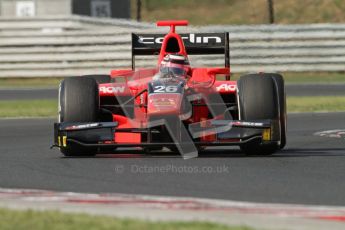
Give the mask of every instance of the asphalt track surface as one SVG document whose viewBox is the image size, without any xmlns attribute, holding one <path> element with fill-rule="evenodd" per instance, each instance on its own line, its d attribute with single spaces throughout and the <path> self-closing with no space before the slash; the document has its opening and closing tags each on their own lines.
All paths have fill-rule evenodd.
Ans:
<svg viewBox="0 0 345 230">
<path fill-rule="evenodd" d="M 333 129 L 345 128 L 345 113 L 331 113 L 309 114 L 288 114 L 288 143 L 286 149 L 272 156 L 260 157 L 247 157 L 238 150 L 209 150 L 194 159 L 185 160 L 166 151 L 158 152 L 144 156 L 139 151 L 119 150 L 118 154 L 106 155 L 100 155 L 95 158 L 64 158 L 57 149 L 50 150 L 49 146 L 52 142 L 54 120 L 50 119 L 0 119 L 0 187 L 9 188 L 23 188 L 92 193 L 117 193 L 199 197 L 224 199 L 242 201 L 331 205 L 345 205 L 345 139 L 341 139 L 313 136 L 315 132 Z M 197 172 L 204 167 L 208 167 L 205 172 Z"/>
<path fill-rule="evenodd" d="M 345 84 L 317 84 L 313 85 L 305 84 L 297 85 L 299 84 L 287 84 L 286 87 L 287 95 L 290 96 L 345 96 Z M 0 100 L 11 100 L 34 99 L 56 99 L 58 95 L 58 89 L 0 89 Z"/>
</svg>

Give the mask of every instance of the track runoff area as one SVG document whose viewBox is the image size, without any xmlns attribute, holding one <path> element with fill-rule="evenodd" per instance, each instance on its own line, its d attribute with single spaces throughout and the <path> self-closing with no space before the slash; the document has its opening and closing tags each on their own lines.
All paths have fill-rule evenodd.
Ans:
<svg viewBox="0 0 345 230">
<path fill-rule="evenodd" d="M 237 150 L 227 151 L 207 151 L 198 158 L 186 161 L 177 156 L 163 151 L 144 157 L 132 151 L 124 151 L 119 155 L 101 155 L 94 158 L 63 158 L 57 150 L 50 151 L 46 143 L 51 143 L 52 137 L 46 134 L 50 132 L 52 119 L 42 119 L 0 120 L 1 134 L 1 178 L 3 188 L 26 188 L 30 189 L 0 189 L 0 206 L 19 209 L 35 209 L 40 210 L 57 209 L 66 212 L 84 212 L 97 215 L 110 215 L 151 220 L 196 220 L 209 221 L 231 225 L 251 226 L 255 228 L 276 229 L 278 225 L 285 229 L 344 229 L 344 205 L 343 192 L 345 188 L 341 183 L 344 171 L 343 159 L 345 155 L 342 146 L 344 138 L 339 128 L 344 122 L 344 113 L 324 113 L 318 114 L 289 114 L 288 144 L 285 150 L 270 157 L 246 157 Z M 219 166 L 223 166 L 223 172 L 188 172 L 190 166 L 196 166 L 200 169 L 207 166 L 215 169 Z M 154 167 L 164 167 L 171 164 L 171 173 L 144 171 Z"/>
<path fill-rule="evenodd" d="M 155 221 L 204 221 L 233 226 L 243 226 L 252 227 L 255 229 L 311 229 L 315 230 L 332 229 L 336 230 L 344 229 L 345 223 L 345 207 L 339 207 L 268 204 L 260 203 L 240 202 L 211 199 L 206 199 L 183 197 L 184 198 L 158 196 L 115 194 L 92 194 L 64 192 L 57 192 L 41 190 L 0 189 L 0 206 L 20 210 L 32 209 L 35 210 L 58 210 L 69 213 L 85 213 L 93 215 L 99 215 L 112 216 L 124 218 L 132 218 Z"/>
</svg>

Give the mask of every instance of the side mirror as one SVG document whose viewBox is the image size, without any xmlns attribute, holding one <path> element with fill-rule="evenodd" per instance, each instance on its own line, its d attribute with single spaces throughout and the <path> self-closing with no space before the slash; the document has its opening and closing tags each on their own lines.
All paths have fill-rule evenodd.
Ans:
<svg viewBox="0 0 345 230">
<path fill-rule="evenodd" d="M 230 74 L 230 69 L 228 68 L 194 68 L 192 72 L 192 76 L 189 80 L 188 82 L 188 86 L 193 88 L 209 88 L 213 86 L 216 80 L 216 75 L 219 74 Z"/>
</svg>

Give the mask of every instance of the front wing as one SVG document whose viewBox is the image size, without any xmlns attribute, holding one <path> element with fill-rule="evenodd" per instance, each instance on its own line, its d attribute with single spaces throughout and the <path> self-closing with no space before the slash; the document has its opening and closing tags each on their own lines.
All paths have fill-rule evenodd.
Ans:
<svg viewBox="0 0 345 230">
<path fill-rule="evenodd" d="M 134 142 L 128 141 L 117 141 L 116 136 L 120 133 L 132 135 L 144 135 L 148 136 L 159 131 L 153 128 L 118 128 L 118 122 L 73 123 L 63 122 L 54 124 L 54 143 L 53 147 L 67 147 L 71 144 L 83 147 L 96 147 L 101 151 L 109 152 L 119 147 L 146 147 L 163 146 L 167 147 L 176 146 L 175 142 L 155 142 L 148 138 L 144 138 L 139 141 Z M 245 121 L 214 120 L 209 127 L 189 127 L 189 132 L 195 134 L 196 132 L 198 137 L 192 137 L 194 145 L 198 146 L 239 146 L 253 142 L 264 144 L 266 143 L 279 142 L 279 121 L 275 120 Z M 225 123 L 230 128 L 225 131 L 216 131 L 220 126 L 224 127 Z M 206 135 L 199 135 L 203 133 Z"/>
</svg>

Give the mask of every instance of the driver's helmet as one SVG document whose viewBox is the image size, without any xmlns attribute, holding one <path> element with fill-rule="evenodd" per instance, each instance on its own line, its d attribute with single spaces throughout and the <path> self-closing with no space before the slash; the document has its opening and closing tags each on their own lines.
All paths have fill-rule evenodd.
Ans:
<svg viewBox="0 0 345 230">
<path fill-rule="evenodd" d="M 162 75 L 172 75 L 176 77 L 182 77 L 186 78 L 190 76 L 191 70 L 188 58 L 183 55 L 179 54 L 167 54 L 163 59 L 160 64 L 159 71 Z"/>
</svg>

